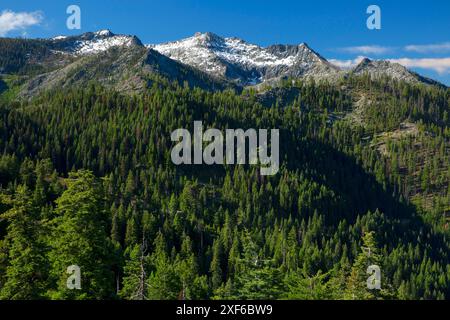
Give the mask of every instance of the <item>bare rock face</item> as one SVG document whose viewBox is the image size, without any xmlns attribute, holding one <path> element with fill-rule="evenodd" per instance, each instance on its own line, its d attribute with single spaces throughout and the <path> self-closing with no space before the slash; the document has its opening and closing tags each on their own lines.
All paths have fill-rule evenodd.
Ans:
<svg viewBox="0 0 450 320">
<path fill-rule="evenodd" d="M 177 81 L 182 85 L 185 81 L 192 87 L 196 86 L 205 89 L 224 89 L 229 83 L 215 81 L 212 77 L 196 69 L 173 60 L 150 48 L 145 47 L 138 38 L 134 36 L 116 35 L 108 30 L 103 30 L 96 32 L 89 32 L 79 36 L 69 37 L 60 36 L 50 39 L 38 40 L 39 46 L 46 49 L 37 51 L 46 53 L 35 57 L 31 54 L 29 61 L 32 65 L 44 66 L 39 72 L 27 75 L 28 79 L 21 88 L 19 95 L 24 98 L 30 98 L 42 92 L 55 88 L 75 86 L 82 86 L 92 81 L 100 83 L 106 87 L 113 88 L 120 92 L 131 93 L 143 90 L 150 84 L 152 76 L 161 76 L 172 81 Z M 36 41 L 23 39 L 22 42 Z"/>
<path fill-rule="evenodd" d="M 398 64 L 387 61 L 372 61 L 366 58 L 352 70 L 343 70 L 331 63 L 304 43 L 297 45 L 273 45 L 266 47 L 255 45 L 238 38 L 225 38 L 212 33 L 197 33 L 192 37 L 173 42 L 146 46 L 134 35 L 116 35 L 107 29 L 74 36 L 59 36 L 49 39 L 16 39 L 0 38 L 0 44 L 4 49 L 0 61 L 1 73 L 21 75 L 24 82 L 20 92 L 21 97 L 31 97 L 41 92 L 52 88 L 83 85 L 91 81 L 95 81 L 123 92 L 132 92 L 145 89 L 153 75 L 164 77 L 171 81 L 175 81 L 210 90 L 221 90 L 225 88 L 241 89 L 248 86 L 256 86 L 263 89 L 266 84 L 275 85 L 285 78 L 324 80 L 333 82 L 348 75 L 369 75 L 374 78 L 387 77 L 411 83 L 422 83 L 432 85 L 442 85 L 437 82 L 419 75 Z"/>
<path fill-rule="evenodd" d="M 416 73 L 409 70 L 403 66 L 397 63 L 393 63 L 388 61 L 382 60 L 375 61 L 365 58 L 352 70 L 350 72 L 355 75 L 360 75 L 369 74 L 372 78 L 377 79 L 386 76 L 400 81 L 404 81 L 410 83 L 422 83 L 434 85 L 440 85 L 439 83 L 431 79 L 423 77 Z"/>
<path fill-rule="evenodd" d="M 173 59 L 201 70 L 214 76 L 225 78 L 233 81 L 242 86 L 259 84 L 269 80 L 285 77 L 296 77 L 331 78 L 339 76 L 341 71 L 311 49 L 307 44 L 293 45 L 275 45 L 265 48 L 249 43 L 237 38 L 223 38 L 212 33 L 196 33 L 193 37 L 173 42 L 151 46 L 157 51 Z"/>
<path fill-rule="evenodd" d="M 435 81 L 421 76 L 396 63 L 382 60 L 376 61 L 365 59 L 352 70 L 344 70 L 334 65 L 312 49 L 305 43 L 298 45 L 283 45 L 279 44 L 266 47 L 255 45 L 238 38 L 225 38 L 212 33 L 197 33 L 192 37 L 172 42 L 147 46 L 174 60 L 193 67 L 212 76 L 233 82 L 239 86 L 246 86 L 259 85 L 264 83 L 273 84 L 281 79 L 290 77 L 295 78 L 334 81 L 349 74 L 358 75 L 368 74 L 374 78 L 387 77 L 411 83 L 421 83 L 435 85 L 442 85 Z"/>
</svg>

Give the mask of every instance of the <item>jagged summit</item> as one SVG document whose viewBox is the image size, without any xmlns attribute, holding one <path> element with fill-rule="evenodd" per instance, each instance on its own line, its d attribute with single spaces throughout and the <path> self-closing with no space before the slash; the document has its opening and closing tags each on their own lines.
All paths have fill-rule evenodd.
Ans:
<svg viewBox="0 0 450 320">
<path fill-rule="evenodd" d="M 194 34 L 194 38 L 198 39 L 200 42 L 204 42 L 206 44 L 217 44 L 219 45 L 223 43 L 225 39 L 222 37 L 214 33 L 210 32 L 200 33 L 202 32 L 198 32 Z"/>
<path fill-rule="evenodd" d="M 289 77 L 298 78 L 309 78 L 332 81 L 345 76 L 350 73 L 358 75 L 369 74 L 374 78 L 379 78 L 383 76 L 412 83 L 422 83 L 436 85 L 442 85 L 437 82 L 419 75 L 398 64 L 385 60 L 372 60 L 365 57 L 357 66 L 350 70 L 340 68 L 330 62 L 304 42 L 297 45 L 277 44 L 264 47 L 249 43 L 237 37 L 223 37 L 211 32 L 197 32 L 191 37 L 171 42 L 148 46 L 172 59 L 200 70 L 212 76 L 222 78 L 242 86 L 256 85 L 263 83 L 275 83 L 280 79 Z"/>
<path fill-rule="evenodd" d="M 38 39 L 42 50 L 35 56 L 25 58 L 31 63 L 39 61 L 46 68 L 56 68 L 78 57 L 89 56 L 103 53 L 112 48 L 121 48 L 125 51 L 137 51 L 157 53 L 171 59 L 161 60 L 165 65 L 162 69 L 173 63 L 184 65 L 186 72 L 201 74 L 212 79 L 215 83 L 241 87 L 265 84 L 275 85 L 282 79 L 290 78 L 324 80 L 332 82 L 351 74 L 358 75 L 369 74 L 374 78 L 387 77 L 412 83 L 421 83 L 444 86 L 437 82 L 419 75 L 396 63 L 386 60 L 372 60 L 365 58 L 358 65 L 351 69 L 338 67 L 330 62 L 304 42 L 299 44 L 275 44 L 264 47 L 251 43 L 236 37 L 223 37 L 212 32 L 198 32 L 187 38 L 166 43 L 149 45 L 144 46 L 136 36 L 117 34 L 108 29 L 104 29 L 93 32 L 88 32 L 75 36 L 69 36 L 59 35 L 49 39 Z M 22 41 L 34 41 L 25 39 Z"/>
<path fill-rule="evenodd" d="M 84 55 L 95 54 L 117 46 L 124 46 L 129 47 L 135 45 L 143 46 L 141 42 L 136 36 L 128 35 L 117 35 L 107 29 L 94 32 L 87 32 L 77 36 L 58 36 L 51 39 L 53 42 L 53 49 L 59 51 L 75 55 Z"/>
<path fill-rule="evenodd" d="M 313 50 L 305 43 L 298 45 L 275 45 L 264 48 L 247 42 L 237 37 L 223 37 L 210 32 L 203 33 L 197 32 L 191 37 L 177 41 L 151 46 L 155 50 L 173 59 L 196 68 L 209 74 L 231 80 L 240 85 L 252 85 L 279 78 L 291 76 L 298 77 L 312 77 L 316 78 L 335 77 L 339 72 L 338 68 L 332 65 Z"/>
<path fill-rule="evenodd" d="M 115 35 L 108 29 L 102 29 L 104 30 L 100 30 L 96 32 L 93 33 L 100 36 L 103 36 L 110 37 Z"/>
</svg>

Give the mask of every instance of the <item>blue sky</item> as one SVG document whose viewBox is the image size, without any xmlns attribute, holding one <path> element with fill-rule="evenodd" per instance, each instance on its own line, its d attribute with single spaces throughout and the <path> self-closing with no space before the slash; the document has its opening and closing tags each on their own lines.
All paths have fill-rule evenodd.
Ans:
<svg viewBox="0 0 450 320">
<path fill-rule="evenodd" d="M 322 1 L 282 0 L 275 1 L 253 0 L 131 0 L 127 1 L 113 0 L 66 1 L 62 0 L 1 0 L 0 5 L 0 35 L 11 37 L 51 37 L 61 34 L 67 35 L 102 29 L 109 29 L 116 33 L 135 34 L 145 43 L 157 43 L 175 40 L 193 35 L 197 31 L 210 31 L 225 36 L 237 36 L 249 42 L 265 46 L 276 43 L 296 44 L 305 42 L 328 59 L 343 66 L 353 64 L 364 56 L 376 59 L 390 59 L 403 64 L 423 74 L 450 85 L 450 0 L 408 1 L 404 0 L 386 1 L 376 0 L 368 1 L 362 0 Z M 82 29 L 73 31 L 66 28 L 66 8 L 72 4 L 79 5 L 82 11 Z M 366 26 L 367 15 L 366 10 L 370 4 L 377 4 L 381 9 L 382 30 L 369 30 Z"/>
</svg>

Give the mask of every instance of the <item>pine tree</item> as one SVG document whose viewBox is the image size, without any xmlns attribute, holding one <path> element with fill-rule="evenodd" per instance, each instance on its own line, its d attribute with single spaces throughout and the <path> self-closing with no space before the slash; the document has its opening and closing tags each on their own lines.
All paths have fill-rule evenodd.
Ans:
<svg viewBox="0 0 450 320">
<path fill-rule="evenodd" d="M 245 230 L 243 238 L 243 257 L 239 264 L 239 271 L 236 275 L 235 283 L 234 287 L 236 288 L 236 297 L 239 299 L 247 299 L 251 300 L 264 299 L 277 299 L 280 295 L 282 291 L 282 276 L 280 270 L 279 270 L 271 265 L 272 261 L 263 257 L 260 257 L 256 243 L 251 238 L 249 232 Z"/>
<path fill-rule="evenodd" d="M 355 300 L 367 300 L 380 298 L 388 293 L 385 290 L 369 289 L 367 283 L 370 275 L 367 272 L 369 266 L 376 265 L 383 271 L 381 264 L 381 257 L 375 241 L 375 232 L 366 232 L 363 236 L 363 245 L 360 253 L 357 257 L 352 267 L 351 272 L 347 280 L 347 287 L 345 293 L 345 298 Z M 383 273 L 381 273 L 381 285 L 383 289 Z"/>
<path fill-rule="evenodd" d="M 286 297 L 287 299 L 300 300 L 322 300 L 329 299 L 333 298 L 333 293 L 330 289 L 328 279 L 331 276 L 327 273 L 323 274 L 320 272 L 315 275 L 311 277 L 307 275 L 298 272 L 296 273 L 290 273 L 286 278 L 285 282 L 288 288 L 288 291 Z"/>
<path fill-rule="evenodd" d="M 52 223 L 54 227 L 51 242 L 52 249 L 50 255 L 52 266 L 51 274 L 56 286 L 50 293 L 51 297 L 57 299 L 102 299 L 114 297 L 114 277 L 109 265 L 113 265 L 114 250 L 106 229 L 108 217 L 104 202 L 102 185 L 89 171 L 79 171 L 71 174 L 66 181 L 68 186 L 60 198 L 56 200 L 57 206 L 56 210 L 57 216 Z M 72 290 L 67 288 L 67 267 L 77 265 L 81 270 L 81 290 Z"/>
<path fill-rule="evenodd" d="M 162 234 L 159 232 L 155 240 L 155 250 L 151 257 L 152 270 L 148 280 L 149 300 L 172 300 L 182 298 L 182 288 L 179 277 L 176 272 L 175 268 L 166 251 L 166 245 Z"/>
<path fill-rule="evenodd" d="M 211 276 L 211 286 L 213 290 L 215 290 L 221 285 L 223 281 L 223 277 L 221 265 L 221 253 L 222 255 L 221 241 L 217 239 L 216 239 L 213 244 L 213 255 L 210 268 Z"/>
<path fill-rule="evenodd" d="M 8 233 L 5 241 L 7 254 L 6 258 L 8 263 L 5 272 L 6 280 L 0 291 L 0 299 L 22 300 L 37 299 L 41 299 L 45 297 L 45 292 L 47 284 L 47 277 L 48 263 L 46 257 L 46 248 L 43 242 L 43 226 L 39 216 L 39 209 L 34 205 L 31 194 L 26 186 L 19 186 L 12 202 L 12 208 L 8 211 L 0 216 L 1 219 L 6 219 L 9 223 L 7 230 Z"/>
<path fill-rule="evenodd" d="M 141 245 L 134 245 L 130 251 L 128 259 L 124 267 L 123 287 L 120 292 L 120 296 L 125 299 L 132 300 L 146 300 L 148 297 L 148 284 L 149 262 L 149 257 L 147 254 L 147 244 L 144 237 L 144 239 Z"/>
<path fill-rule="evenodd" d="M 202 299 L 207 296 L 207 276 L 198 276 L 199 272 L 195 256 L 192 252 L 192 242 L 188 236 L 184 236 L 180 252 L 177 256 L 175 263 L 175 270 L 180 280 L 181 286 L 181 292 L 178 298 L 182 300 Z"/>
</svg>

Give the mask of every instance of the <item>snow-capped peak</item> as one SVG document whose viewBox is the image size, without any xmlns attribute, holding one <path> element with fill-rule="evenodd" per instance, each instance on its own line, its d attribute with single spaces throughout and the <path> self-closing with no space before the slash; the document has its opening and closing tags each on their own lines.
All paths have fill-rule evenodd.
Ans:
<svg viewBox="0 0 450 320">
<path fill-rule="evenodd" d="M 94 54 L 105 51 L 113 47 L 123 46 L 128 47 L 132 46 L 134 44 L 142 45 L 137 37 L 125 35 L 116 35 L 109 30 L 105 29 L 106 30 L 100 30 L 96 32 L 91 32 L 85 33 L 79 36 L 71 37 L 59 36 L 52 39 L 55 43 L 55 49 L 58 51 L 67 52 L 74 55 L 87 55 Z"/>
<path fill-rule="evenodd" d="M 339 71 L 307 46 L 306 42 L 296 46 L 282 45 L 275 45 L 264 48 L 235 37 L 222 37 L 210 32 L 202 33 L 197 32 L 194 36 L 177 41 L 151 46 L 155 50 L 175 60 L 197 68 L 212 75 L 228 78 L 244 85 L 255 84 L 274 78 L 292 75 L 298 75 L 319 77 L 326 73 L 335 73 Z"/>
<path fill-rule="evenodd" d="M 104 36 L 114 36 L 114 35 L 111 31 L 107 29 L 102 29 L 104 30 L 100 30 L 96 32 L 94 32 L 95 35 Z"/>
<path fill-rule="evenodd" d="M 113 36 L 106 38 L 98 38 L 88 41 L 76 41 L 75 52 L 78 55 L 93 54 L 100 52 L 105 51 L 113 47 L 119 46 L 123 46 L 130 47 L 133 43 L 133 38 L 128 36 Z"/>
<path fill-rule="evenodd" d="M 240 86 L 257 85 L 263 83 L 276 83 L 281 79 L 290 77 L 333 81 L 350 73 L 358 75 L 367 73 L 374 77 L 387 76 L 393 78 L 410 82 L 434 83 L 429 79 L 423 78 L 402 66 L 388 61 L 374 61 L 367 59 L 360 59 L 353 61 L 351 66 L 342 69 L 328 61 L 315 51 L 305 42 L 294 45 L 277 44 L 264 47 L 250 43 L 235 37 L 223 37 L 210 32 L 197 32 L 191 37 L 167 43 L 146 46 L 172 59 L 195 68 L 219 79 L 233 82 Z M 123 47 L 142 46 L 142 42 L 134 36 L 122 35 L 117 35 L 106 29 L 93 32 L 85 33 L 79 36 L 58 36 L 50 39 L 51 49 L 55 52 L 78 56 L 94 54 L 108 50 L 113 47 Z"/>
</svg>

